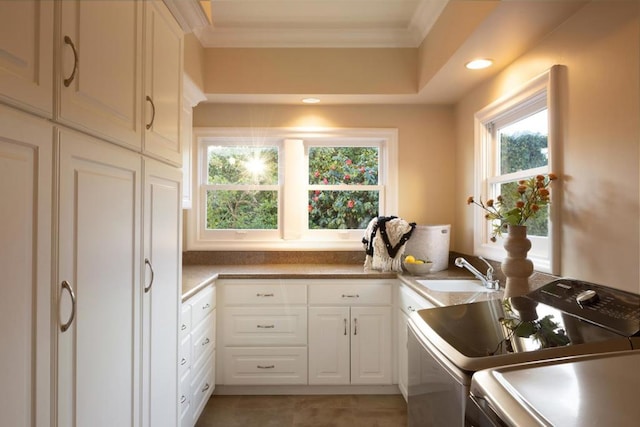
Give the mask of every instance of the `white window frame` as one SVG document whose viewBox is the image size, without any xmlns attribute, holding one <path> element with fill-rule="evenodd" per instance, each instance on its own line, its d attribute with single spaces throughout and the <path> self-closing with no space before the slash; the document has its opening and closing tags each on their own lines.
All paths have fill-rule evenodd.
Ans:
<svg viewBox="0 0 640 427">
<path fill-rule="evenodd" d="M 518 90 L 500 99 L 477 112 L 474 118 L 475 140 L 475 181 L 474 195 L 482 196 L 483 200 L 497 196 L 491 193 L 493 184 L 521 179 L 521 173 L 506 174 L 496 178 L 494 173 L 498 156 L 497 141 L 495 130 L 501 123 L 509 123 L 525 117 L 538 110 L 541 103 L 545 104 L 548 112 L 548 166 L 528 171 L 527 176 L 533 173 L 545 174 L 551 172 L 560 175 L 559 151 L 560 147 L 559 117 L 557 79 L 560 67 L 556 66 L 525 84 Z M 532 248 L 527 257 L 533 261 L 535 270 L 553 274 L 560 274 L 560 216 L 561 182 L 555 181 L 551 189 L 551 202 L 549 206 L 549 237 L 527 236 L 532 242 Z M 502 239 L 492 242 L 490 238 L 492 229 L 491 223 L 484 218 L 484 210 L 474 207 L 474 254 L 498 261 L 504 261 L 506 254 Z"/>
<path fill-rule="evenodd" d="M 369 145 L 373 143 L 379 145 L 379 185 L 374 188 L 380 191 L 380 215 L 397 215 L 398 161 L 397 143 L 398 139 L 398 129 L 306 128 L 194 128 L 194 163 L 197 167 L 193 174 L 194 201 L 193 209 L 186 214 L 186 250 L 361 250 L 363 230 L 308 230 L 307 206 L 308 202 L 308 145 L 340 146 L 340 140 Z M 264 145 L 280 144 L 280 188 L 279 231 L 251 230 L 206 230 L 206 193 L 203 183 L 206 183 L 207 165 L 206 146 L 213 142 L 229 140 L 246 141 L 248 136 L 254 140 L 264 141 Z M 333 189 L 332 185 L 324 189 Z"/>
</svg>

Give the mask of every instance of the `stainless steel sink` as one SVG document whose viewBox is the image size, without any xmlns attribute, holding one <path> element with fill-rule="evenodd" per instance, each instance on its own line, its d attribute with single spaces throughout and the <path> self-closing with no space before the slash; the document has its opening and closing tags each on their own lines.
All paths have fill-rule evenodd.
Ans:
<svg viewBox="0 0 640 427">
<path fill-rule="evenodd" d="M 422 279 L 417 281 L 420 285 L 424 286 L 430 290 L 440 292 L 465 292 L 469 293 L 478 292 L 493 292 L 493 290 L 484 287 L 479 280 L 465 279 L 439 280 Z"/>
</svg>

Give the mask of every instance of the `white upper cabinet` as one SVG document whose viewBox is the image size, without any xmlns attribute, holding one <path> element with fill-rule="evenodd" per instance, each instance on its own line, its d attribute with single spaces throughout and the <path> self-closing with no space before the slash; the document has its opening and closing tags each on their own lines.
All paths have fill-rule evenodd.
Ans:
<svg viewBox="0 0 640 427">
<path fill-rule="evenodd" d="M 164 4 L 159 1 L 146 1 L 145 6 L 145 58 L 144 67 L 145 71 L 144 110 L 145 123 L 144 150 L 145 154 L 162 159 L 178 166 L 182 165 L 182 153 L 180 124 L 182 112 L 182 93 L 183 45 L 183 32 Z"/>
<path fill-rule="evenodd" d="M 60 2 L 61 20 L 60 32 L 57 36 L 58 70 L 56 77 L 56 86 L 59 96 L 57 100 L 57 120 L 68 125 L 124 146 L 140 150 L 142 138 L 142 99 L 142 60 L 141 56 L 142 28 L 142 3 L 135 1 L 94 1 L 66 0 Z"/>
<path fill-rule="evenodd" d="M 52 114 L 53 98 L 52 82 L 53 58 L 53 1 L 47 0 L 23 0 L 19 1 L 0 1 L 0 100 L 12 105 L 42 116 L 50 118 Z"/>
</svg>

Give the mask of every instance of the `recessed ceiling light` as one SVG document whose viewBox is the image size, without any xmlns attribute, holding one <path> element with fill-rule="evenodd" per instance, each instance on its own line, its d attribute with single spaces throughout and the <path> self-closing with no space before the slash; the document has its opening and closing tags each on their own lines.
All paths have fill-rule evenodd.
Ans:
<svg viewBox="0 0 640 427">
<path fill-rule="evenodd" d="M 483 58 L 481 59 L 476 59 L 469 62 L 465 64 L 466 68 L 474 70 L 487 68 L 493 64 L 493 61 L 490 59 Z"/>
<path fill-rule="evenodd" d="M 321 101 L 321 100 L 317 98 L 313 98 L 311 97 L 309 98 L 304 98 L 303 97 L 302 102 L 308 104 L 313 104 L 320 103 Z"/>
</svg>

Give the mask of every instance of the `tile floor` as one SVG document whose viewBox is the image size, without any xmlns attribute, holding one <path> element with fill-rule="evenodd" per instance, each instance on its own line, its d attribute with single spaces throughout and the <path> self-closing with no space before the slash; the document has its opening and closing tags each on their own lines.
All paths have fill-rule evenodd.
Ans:
<svg viewBox="0 0 640 427">
<path fill-rule="evenodd" d="M 407 427 L 406 403 L 401 395 L 328 395 L 264 396 L 215 396 L 211 398 L 195 427 Z"/>
</svg>

